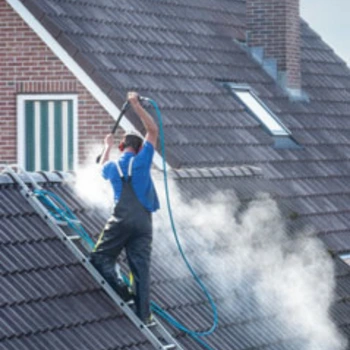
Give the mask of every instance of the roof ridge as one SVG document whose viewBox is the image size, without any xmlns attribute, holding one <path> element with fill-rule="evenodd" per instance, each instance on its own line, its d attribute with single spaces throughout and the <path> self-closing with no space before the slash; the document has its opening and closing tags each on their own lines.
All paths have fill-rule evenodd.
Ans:
<svg viewBox="0 0 350 350">
<path fill-rule="evenodd" d="M 202 6 L 178 2 L 179 1 L 172 1 L 161 0 L 157 1 L 157 5 L 162 5 L 176 7 L 184 7 L 193 9 L 210 11 L 214 11 L 218 13 L 229 14 L 242 14 L 237 12 L 231 11 L 213 6 Z M 67 2 L 68 3 L 79 3 L 93 7 L 104 8 L 116 9 L 116 7 L 119 11 L 132 12 L 144 12 L 142 11 L 133 9 L 125 8 L 121 8 L 117 6 L 101 5 L 99 5 L 95 3 L 82 0 L 75 1 L 69 0 L 62 0 Z M 230 0 L 224 0 L 225 2 L 230 3 Z M 154 4 L 153 0 L 152 2 L 152 6 Z M 146 1 L 148 0 L 143 0 Z"/>
<path fill-rule="evenodd" d="M 138 23 L 124 22 L 118 22 L 118 24 L 124 27 L 128 27 L 144 29 L 149 30 L 169 32 L 173 33 L 174 32 L 185 34 L 191 34 L 205 37 L 218 38 L 233 38 L 229 35 L 224 33 L 212 33 L 204 34 L 200 32 L 196 32 L 192 30 L 178 29 L 170 29 L 166 26 L 154 26 L 146 25 Z M 55 14 L 51 13 L 46 16 L 51 18 L 56 17 L 62 17 L 70 19 L 82 20 L 85 21 L 89 20 L 98 23 L 102 23 L 115 24 L 115 20 L 109 19 L 104 20 L 100 19 L 96 19 L 93 15 L 92 17 L 87 16 L 72 14 L 67 15 Z M 153 12 L 142 11 L 138 10 L 125 10 L 125 12 L 129 12 L 141 14 L 147 14 L 156 16 L 157 15 L 161 15 Z M 188 20 L 189 18 L 171 15 L 167 14 L 167 15 L 162 14 L 163 17 L 167 17 L 171 19 L 182 20 Z M 224 26 L 232 27 L 234 25 L 227 23 L 228 24 L 223 23 L 215 22 L 214 23 L 210 22 L 210 24 L 214 24 Z M 243 25 L 236 24 L 235 29 L 238 30 L 244 28 Z M 193 22 L 202 22 L 206 20 L 193 19 Z M 233 15 L 239 15 L 238 13 Z"/>
<path fill-rule="evenodd" d="M 36 171 L 34 172 L 29 172 L 31 177 L 33 177 L 36 182 L 41 183 L 59 183 L 70 182 L 74 177 L 74 173 L 70 171 L 67 172 L 63 171 Z M 0 185 L 13 185 L 17 184 L 13 180 L 10 174 L 0 173 Z M 26 183 L 31 183 L 30 179 L 26 173 L 19 173 L 20 178 Z"/>
<path fill-rule="evenodd" d="M 230 177 L 242 177 L 263 176 L 262 169 L 256 166 L 252 165 L 243 165 L 239 166 L 213 167 L 191 167 L 176 169 L 172 169 L 168 172 L 175 178 L 182 178 L 180 179 L 189 178 L 207 178 Z"/>
<path fill-rule="evenodd" d="M 182 49 L 183 47 L 193 49 L 200 51 L 211 52 L 214 50 L 218 52 L 230 54 L 235 54 L 237 50 L 232 50 L 226 46 L 225 48 L 214 47 L 216 48 L 206 46 L 199 44 L 191 44 L 176 42 L 175 41 L 171 42 L 167 42 L 154 39 L 130 38 L 125 35 L 115 34 L 107 34 L 105 35 L 89 33 L 89 38 L 96 38 L 101 39 L 99 38 L 118 40 L 122 42 L 126 42 L 130 43 L 147 45 L 162 46 L 174 47 Z M 67 29 L 64 33 L 62 32 L 61 36 L 66 36 L 68 37 L 73 35 L 78 36 L 82 36 L 85 32 L 81 31 Z M 235 43 L 236 42 L 232 41 L 232 46 L 230 47 L 235 47 Z M 57 41 L 64 47 L 59 40 Z"/>
<path fill-rule="evenodd" d="M 18 240 L 16 241 L 9 241 L 1 242 L 0 240 L 0 247 L 7 246 L 14 246 L 19 245 L 30 244 L 45 243 L 49 241 L 59 241 L 59 237 L 57 236 L 47 236 L 45 237 L 35 238 Z M 1 276 L 1 271 L 0 274 Z"/>
<path fill-rule="evenodd" d="M 100 323 L 101 322 L 115 319 L 119 319 L 122 317 L 119 315 L 111 314 L 113 315 L 104 316 L 93 320 L 81 321 L 82 322 L 77 321 L 70 323 L 63 324 L 58 326 L 53 326 L 33 331 L 27 331 L 17 332 L 20 334 L 14 334 L 9 336 L 3 335 L 5 336 L 0 337 L 0 341 L 4 341 L 4 340 L 16 338 L 16 339 L 20 339 L 24 337 L 27 337 L 40 334 L 45 334 L 51 332 L 58 331 L 56 330 L 70 329 L 79 327 L 84 326 L 88 324 Z"/>
<path fill-rule="evenodd" d="M 26 274 L 34 272 L 47 271 L 48 271 L 76 266 L 80 266 L 81 265 L 80 261 L 74 261 L 70 262 L 63 262 L 56 265 L 36 266 L 38 267 L 23 268 L 12 271 L 6 271 L 0 274 L 0 276 L 4 277 L 18 275 Z"/>
<path fill-rule="evenodd" d="M 15 306 L 28 305 L 41 302 L 45 302 L 50 300 L 61 299 L 67 298 L 73 296 L 77 296 L 86 294 L 90 294 L 102 291 L 101 287 L 93 286 L 89 287 L 88 286 L 85 290 L 81 290 L 72 292 L 63 292 L 59 294 L 46 296 L 44 297 L 36 297 L 32 299 L 28 300 L 23 300 L 17 301 L 7 302 L 0 304 L 0 308 L 12 307 Z"/>
<path fill-rule="evenodd" d="M 197 64 L 213 66 L 217 67 L 219 63 L 214 61 L 202 61 L 199 59 L 194 59 L 190 57 L 170 57 L 154 56 L 154 53 L 142 53 L 144 54 L 125 52 L 115 52 L 115 50 L 108 51 L 104 48 L 100 50 L 97 48 L 93 51 L 108 57 L 108 55 L 122 57 L 130 57 L 139 59 L 143 59 L 153 61 L 160 61 L 180 63 L 193 63 Z M 231 68 L 234 67 L 239 67 L 246 68 L 248 64 L 240 64 L 240 62 L 234 61 L 230 61 L 232 62 L 222 63 L 220 61 L 220 66 L 223 66 Z M 79 51 L 84 54 L 89 54 L 91 51 L 87 49 L 83 49 Z M 246 55 L 243 51 L 237 51 L 236 54 Z M 252 64 L 247 68 L 256 68 L 256 64 Z M 269 83 L 265 85 L 273 85 L 275 84 Z M 207 57 L 201 57 L 205 59 Z"/>
</svg>

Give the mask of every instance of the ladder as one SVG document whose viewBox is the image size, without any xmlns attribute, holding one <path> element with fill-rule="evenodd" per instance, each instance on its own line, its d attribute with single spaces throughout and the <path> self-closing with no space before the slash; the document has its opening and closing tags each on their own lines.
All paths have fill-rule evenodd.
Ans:
<svg viewBox="0 0 350 350">
<path fill-rule="evenodd" d="M 127 302 L 123 301 L 119 296 L 105 280 L 89 261 L 89 260 L 77 243 L 80 239 L 80 236 L 69 234 L 62 228 L 68 224 L 64 221 L 57 220 L 37 197 L 35 190 L 41 190 L 42 188 L 29 173 L 25 171 L 16 165 L 5 165 L 2 174 L 8 174 L 19 187 L 20 193 L 39 215 L 57 235 L 59 238 L 77 258 L 96 281 L 129 319 L 150 342 L 156 350 L 168 350 L 172 349 L 181 350 L 185 350 L 172 336 L 156 316 L 153 316 L 153 322 L 149 325 L 145 325 L 136 315 Z M 31 186 L 31 189 L 22 178 L 24 175 Z M 82 245 L 88 252 L 91 248 L 87 245 Z"/>
</svg>

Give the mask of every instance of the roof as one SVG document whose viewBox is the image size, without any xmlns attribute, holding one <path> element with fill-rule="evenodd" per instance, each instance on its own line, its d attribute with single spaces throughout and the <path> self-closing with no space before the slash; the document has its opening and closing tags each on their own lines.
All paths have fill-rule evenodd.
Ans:
<svg viewBox="0 0 350 350">
<path fill-rule="evenodd" d="M 119 349 L 124 348 L 151 349 L 150 345 L 106 295 L 85 269 L 44 221 L 26 201 L 19 192 L 18 188 L 7 175 L 0 175 L 0 193 L 1 197 L 0 214 L 2 260 L 1 265 L 1 311 L 2 331 L 0 337 L 0 349 L 24 349 L 35 345 L 39 350 L 50 344 L 51 349 L 89 349 Z M 159 264 L 159 256 L 164 257 L 164 248 L 156 239 L 152 287 L 153 293 L 159 302 L 183 317 L 183 312 L 195 311 L 203 315 L 203 321 L 207 318 L 205 309 L 201 310 L 199 305 L 203 303 L 203 296 L 195 290 L 191 292 L 192 284 L 191 279 L 184 275 L 181 268 L 172 267 L 170 273 L 169 259 L 161 259 L 165 264 Z M 80 219 L 90 234 L 96 236 L 103 225 L 106 218 L 79 198 L 72 190 L 71 185 L 55 174 L 46 174 L 50 181 L 40 175 L 35 177 L 43 186 L 63 198 Z M 198 319 L 189 319 L 185 320 L 192 326 L 198 327 Z M 177 288 L 183 292 L 187 291 L 185 299 L 176 293 Z M 185 345 L 190 343 L 189 339 L 181 339 Z M 226 333 L 224 329 L 217 335 Z"/>
<path fill-rule="evenodd" d="M 106 295 L 78 261 L 56 235 L 25 201 L 18 188 L 6 174 L 0 177 L 0 216 L 2 259 L 0 275 L 2 280 L 0 285 L 2 332 L 0 336 L 0 349 L 25 349 L 32 346 L 43 350 L 49 344 L 52 349 L 121 349 L 152 349 L 150 345 Z M 196 211 L 196 220 L 200 216 L 209 217 L 215 207 L 217 217 L 222 211 L 216 205 L 223 205 L 223 198 L 210 197 L 209 192 L 218 185 L 221 195 L 225 189 L 237 188 L 238 197 L 231 197 L 232 193 L 226 199 L 236 203 L 237 214 L 246 212 L 251 199 L 263 188 L 273 194 L 271 184 L 257 172 L 241 176 L 238 169 L 223 177 L 205 175 L 197 169 L 189 169 L 187 173 L 197 173 L 191 177 L 181 177 L 176 173 L 171 176 L 181 190 L 179 195 L 172 184 L 172 200 L 177 204 L 175 212 L 179 233 L 189 257 L 203 280 L 213 293 L 220 317 L 219 329 L 205 340 L 215 349 L 232 349 L 233 345 L 240 349 L 299 349 L 301 340 L 298 333 L 281 324 L 280 313 L 275 306 L 272 296 L 267 295 L 263 303 L 257 297 L 256 289 L 259 285 L 252 264 L 263 261 L 263 257 L 250 257 L 243 261 L 237 251 L 232 255 L 226 250 L 230 240 L 226 232 L 224 236 L 213 236 L 214 228 L 204 233 L 208 221 L 196 225 L 188 219 Z M 199 330 L 211 325 L 210 311 L 206 306 L 205 296 L 198 290 L 180 258 L 172 238 L 164 211 L 155 218 L 155 230 L 152 275 L 152 299 L 191 328 Z M 82 222 L 88 233 L 96 238 L 107 217 L 77 194 L 73 177 L 47 173 L 35 176 L 42 186 L 62 197 Z M 337 274 L 337 302 L 333 307 L 333 314 L 339 324 L 347 324 L 348 305 L 347 301 L 350 282 L 350 271 L 343 262 L 335 259 Z M 193 340 L 172 329 L 173 334 L 186 349 L 202 349 Z M 203 197 L 204 193 L 208 204 L 199 206 L 192 201 Z M 263 238 L 263 227 L 258 227 L 256 232 Z M 264 251 L 257 249 L 255 253 L 259 255 Z M 234 239 L 235 245 L 239 246 L 239 242 Z"/>
<path fill-rule="evenodd" d="M 207 194 L 213 190 L 231 188 L 241 190 L 241 195 L 248 197 L 267 186 L 273 193 L 291 219 L 290 226 L 295 228 L 311 225 L 333 255 L 350 251 L 349 226 L 350 218 L 348 185 L 350 174 L 349 150 L 350 112 L 350 72 L 347 66 L 317 34 L 302 20 L 302 87 L 309 97 L 309 101 L 290 101 L 287 95 L 237 41 L 243 41 L 245 34 L 245 1 L 205 0 L 199 2 L 184 0 L 141 0 L 121 1 L 105 0 L 97 2 L 90 0 L 42 0 L 39 7 L 35 0 L 20 1 L 96 83 L 102 91 L 116 106 L 120 106 L 127 91 L 134 89 L 158 102 L 163 114 L 169 164 L 179 171 L 179 182 L 187 194 Z M 273 140 L 220 83 L 222 80 L 249 84 L 264 103 L 274 112 L 302 146 L 302 150 L 280 150 L 272 148 Z M 335 305 L 334 318 L 348 335 L 349 321 L 347 315 L 349 295 L 347 267 L 336 259 L 339 303 Z M 231 169 L 245 164 L 262 169 L 265 180 L 260 183 L 258 177 L 227 177 L 217 174 L 210 177 L 200 174 L 207 169 L 214 175 L 216 168 Z M 256 348 L 274 340 L 250 339 L 246 344 L 242 335 L 241 349 Z M 187 168 L 195 168 L 201 177 L 186 178 Z M 15 193 L 2 188 L 2 194 L 11 201 L 16 199 Z M 15 218 L 15 227 L 22 217 L 20 213 Z M 171 301 L 177 302 L 178 295 L 172 295 Z M 133 115 L 127 117 L 138 126 Z M 101 226 L 103 220 L 99 217 L 97 226 Z M 17 212 L 11 205 L 11 215 Z M 246 330 L 243 334 L 257 334 Z M 16 229 L 18 237 L 24 236 Z M 247 327 L 253 323 L 243 322 Z"/>
</svg>

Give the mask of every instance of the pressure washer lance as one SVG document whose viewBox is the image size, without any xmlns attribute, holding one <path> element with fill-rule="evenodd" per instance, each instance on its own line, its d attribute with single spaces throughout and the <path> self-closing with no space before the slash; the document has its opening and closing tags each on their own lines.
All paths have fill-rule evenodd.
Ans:
<svg viewBox="0 0 350 350">
<path fill-rule="evenodd" d="M 126 112 L 130 105 L 128 100 L 123 105 L 119 115 L 112 129 L 111 134 L 115 134 L 116 131 L 123 116 Z M 97 165 L 99 163 L 105 148 L 103 148 L 102 152 L 97 156 L 96 161 Z M 149 99 L 145 97 L 139 96 L 139 100 L 141 104 L 142 102 L 143 101 L 148 101 Z"/>
</svg>

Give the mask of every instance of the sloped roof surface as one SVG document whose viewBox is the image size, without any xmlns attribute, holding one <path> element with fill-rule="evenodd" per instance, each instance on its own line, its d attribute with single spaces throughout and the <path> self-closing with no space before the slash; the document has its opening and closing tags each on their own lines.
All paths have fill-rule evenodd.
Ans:
<svg viewBox="0 0 350 350">
<path fill-rule="evenodd" d="M 138 332 L 132 333 L 124 332 L 125 327 L 131 327 L 130 323 L 85 270 L 79 261 L 65 246 L 25 200 L 13 184 L 2 185 L 0 193 L 1 197 L 0 211 L 1 257 L 0 269 L 1 281 L 1 314 L 0 349 L 28 349 L 32 348 L 43 349 L 81 349 L 84 343 L 84 349 L 127 347 L 137 344 L 143 349 L 151 349 L 141 344 L 146 342 Z M 91 211 L 85 221 L 90 223 L 90 229 L 100 230 L 103 218 Z M 66 193 L 66 200 L 72 204 L 71 194 L 68 198 Z M 74 206 L 75 210 L 82 211 L 83 207 Z M 114 329 L 119 329 L 116 335 Z"/>
<path fill-rule="evenodd" d="M 304 21 L 301 25 L 302 33 L 302 89 L 310 98 L 310 102 L 290 102 L 287 96 L 236 41 L 244 39 L 245 21 L 245 2 L 221 0 L 189 1 L 182 0 L 174 1 L 164 0 L 100 1 L 44 0 L 39 3 L 33 0 L 22 1 L 59 42 L 119 106 L 128 90 L 136 90 L 155 99 L 162 110 L 170 164 L 176 167 L 189 167 L 230 166 L 249 163 L 261 166 L 265 175 L 274 180 L 282 195 L 299 214 L 316 226 L 328 246 L 335 252 L 349 251 L 349 194 L 348 185 L 350 170 L 349 153 L 350 119 L 350 72 L 346 65 Z M 273 140 L 218 81 L 222 80 L 249 84 L 258 95 L 292 132 L 295 139 L 303 146 L 303 150 L 280 150 L 272 148 Z"/>
<path fill-rule="evenodd" d="M 350 173 L 349 151 L 350 121 L 350 70 L 306 23 L 302 21 L 302 88 L 310 98 L 310 102 L 291 102 L 279 87 L 234 39 L 243 40 L 245 35 L 245 1 L 209 0 L 198 1 L 178 0 L 105 0 L 101 1 L 85 0 L 22 0 L 24 4 L 111 98 L 119 107 L 128 90 L 135 90 L 158 101 L 163 114 L 169 162 L 176 168 L 184 169 L 180 182 L 189 195 L 204 194 L 216 189 L 236 188 L 249 196 L 266 185 L 243 178 L 233 180 L 224 176 L 209 177 L 185 178 L 186 167 L 209 168 L 246 164 L 259 165 L 272 184 L 274 194 L 296 218 L 294 225 L 313 225 L 328 248 L 335 253 L 350 251 L 349 226 L 350 218 L 348 185 Z M 18 277 L 17 285 L 30 278 L 42 279 L 41 273 L 47 273 L 55 286 L 61 278 L 50 272 L 66 271 L 79 279 L 83 277 L 85 282 L 66 290 L 64 286 L 46 293 L 46 288 L 33 302 L 25 289 L 21 292 L 19 287 L 3 301 L 6 319 L 10 319 L 12 310 L 18 305 L 30 308 L 39 302 L 57 305 L 64 297 L 77 302 L 82 308 L 76 311 L 81 317 L 65 320 L 63 315 L 48 326 L 39 319 L 35 326 L 42 324 L 41 330 L 9 323 L 9 327 L 0 343 L 5 349 L 24 347 L 29 337 L 36 336 L 58 343 L 57 348 L 79 348 L 77 344 L 60 344 L 75 338 L 60 336 L 67 333 L 81 336 L 83 327 L 89 335 L 95 325 L 106 324 L 105 330 L 101 329 L 101 337 L 110 342 L 105 348 L 117 348 L 122 344 L 127 348 L 147 349 L 147 344 L 134 332 L 131 339 L 114 331 L 113 322 L 125 322 L 118 310 L 114 310 L 105 299 L 105 309 L 96 314 L 84 311 L 92 293 L 100 297 L 101 291 L 89 279 L 59 243 L 27 207 L 17 207 L 18 196 L 11 186 L 1 189 L 4 214 L 0 222 L 4 229 L 4 244 L 9 255 L 3 275 L 7 280 Z M 248 84 L 292 132 L 296 140 L 303 146 L 303 150 L 277 150 L 272 147 L 272 139 L 229 93 L 217 82 L 222 80 Z M 246 308 L 238 315 L 244 318 L 240 323 L 227 319 L 213 342 L 225 348 L 220 339 L 225 335 L 240 348 L 284 349 L 277 332 L 271 331 L 269 340 L 250 328 L 259 329 L 260 318 L 252 323 Z M 334 317 L 345 332 L 349 335 L 349 275 L 347 267 L 337 260 L 338 302 L 333 311 Z M 22 265 L 13 265 L 14 258 L 29 250 L 36 251 L 35 245 L 44 256 L 44 246 L 58 254 L 55 259 L 50 258 L 40 266 L 30 261 Z M 103 218 L 98 217 L 95 224 L 85 216 L 83 204 L 71 199 L 73 207 L 78 207 L 90 232 L 101 229 Z M 170 292 L 173 283 L 169 281 L 169 296 L 164 303 L 174 306 L 175 311 L 181 313 L 181 296 Z M 161 295 L 162 289 L 155 278 L 154 286 L 155 294 Z M 25 233 L 18 227 L 21 220 L 28 228 Z M 196 298 L 189 302 L 196 311 L 201 312 L 195 305 Z M 62 195 L 69 200 L 69 193 L 63 191 Z M 159 276 L 167 276 L 166 272 L 157 271 Z M 78 303 L 84 296 L 87 301 Z"/>
<path fill-rule="evenodd" d="M 302 22 L 302 77 L 303 88 L 310 97 L 311 103 L 290 103 L 284 93 L 262 69 L 233 39 L 243 39 L 244 33 L 245 3 L 241 1 L 204 1 L 191 3 L 187 1 L 102 1 L 43 0 L 35 14 L 72 55 L 98 82 L 105 91 L 118 101 L 123 98 L 128 90 L 136 89 L 142 94 L 149 95 L 160 104 L 165 121 L 167 140 L 170 146 L 186 146 L 182 147 L 170 147 L 169 153 L 183 166 L 196 164 L 198 166 L 245 163 L 249 159 L 251 163 L 272 161 L 282 177 L 287 175 L 281 162 L 289 163 L 295 159 L 311 165 L 304 167 L 295 164 L 300 175 L 307 176 L 321 160 L 327 162 L 327 168 L 346 157 L 347 139 L 350 87 L 350 73 L 344 62 L 339 59 L 306 24 Z M 302 152 L 286 151 L 281 152 L 271 149 L 271 138 L 263 132 L 256 121 L 246 113 L 227 91 L 217 84 L 217 80 L 232 81 L 251 85 L 261 98 L 278 116 L 305 148 Z M 28 0 L 24 2 L 29 9 L 34 9 L 36 1 Z M 348 170 L 345 163 L 342 171 Z"/>
<path fill-rule="evenodd" d="M 4 175 L 0 177 L 0 191 L 2 198 L 0 210 L 1 246 L 0 294 L 1 318 L 0 349 L 28 349 L 34 346 L 38 349 L 94 349 L 153 349 L 147 341 L 105 294 L 76 258 L 19 193 L 19 188 Z M 220 288 L 220 282 L 203 267 L 209 263 L 199 250 L 187 249 L 189 258 L 204 281 L 213 293 L 220 317 L 219 327 L 214 334 L 206 338 L 209 345 L 216 349 L 300 349 L 301 344 L 297 332 L 285 334 L 279 319 L 272 298 L 264 307 L 258 302 L 249 276 L 243 277 L 239 284 L 231 284 L 228 289 Z M 211 324 L 211 314 L 204 296 L 197 288 L 188 272 L 184 271 L 180 257 L 172 240 L 169 228 L 162 227 L 155 230 L 152 275 L 152 299 L 192 329 L 201 330 Z M 271 190 L 269 183 L 260 176 L 251 174 L 243 177 L 232 175 L 224 178 L 195 176 L 188 178 L 174 176 L 186 200 L 203 197 L 213 185 L 222 185 L 220 191 L 229 188 L 239 188 L 239 197 L 242 203 L 249 201 L 260 189 Z M 51 182 L 43 181 L 43 187 L 61 196 L 81 220 L 87 231 L 96 238 L 106 218 L 78 196 L 67 182 L 63 182 L 57 176 L 51 176 Z M 337 301 L 332 310 L 333 317 L 346 333 L 348 325 L 348 291 L 350 287 L 350 272 L 346 264 L 335 259 L 337 275 Z M 181 238 L 189 247 L 200 232 L 186 225 L 179 227 Z M 203 349 L 196 342 L 173 328 L 172 333 L 186 349 Z M 234 269 L 236 256 L 230 261 L 226 260 Z M 36 176 L 40 182 L 44 179 L 40 176 Z M 167 240 L 160 236 L 168 235 Z M 226 243 L 223 236 L 223 248 Z"/>
<path fill-rule="evenodd" d="M 21 195 L 18 186 L 13 184 L 5 174 L 0 177 L 1 196 L 0 215 L 1 237 L 0 292 L 1 318 L 0 349 L 28 349 L 34 347 L 38 349 L 111 349 L 152 349 L 150 345 L 106 295 L 101 288 L 86 271 L 79 261 Z M 160 240 L 155 239 L 152 278 L 152 293 L 155 300 L 194 329 L 201 329 L 206 323 L 210 325 L 210 311 L 204 306 L 205 298 L 194 286 L 191 278 L 176 266 L 170 266 L 166 257 L 169 252 L 164 247 Z M 266 314 L 254 308 L 254 300 L 247 297 L 248 287 L 240 302 L 232 305 L 229 317 L 222 317 L 218 331 L 209 340 L 209 344 L 220 349 L 230 349 L 232 343 L 244 349 L 246 344 L 265 345 L 284 344 L 283 336 L 278 332 L 278 324 L 272 320 L 266 321 Z M 96 237 L 104 223 L 105 217 L 97 213 L 95 208 L 88 207 L 73 191 L 67 183 L 62 183 L 58 177 L 51 176 L 52 182 L 47 184 L 39 175 L 37 179 L 44 182 L 45 188 L 58 194 L 70 207 L 81 220 L 88 232 Z M 242 194 L 248 199 L 253 195 L 260 180 L 253 176 L 245 178 L 245 185 L 239 180 Z M 178 337 L 186 349 L 202 349 L 195 343 L 177 331 L 173 334 Z M 220 315 L 225 315 L 227 306 L 224 302 L 225 295 L 216 295 Z M 251 334 L 252 329 L 261 327 L 261 322 L 271 332 L 260 336 Z M 208 286 L 215 291 L 215 285 Z"/>
</svg>

